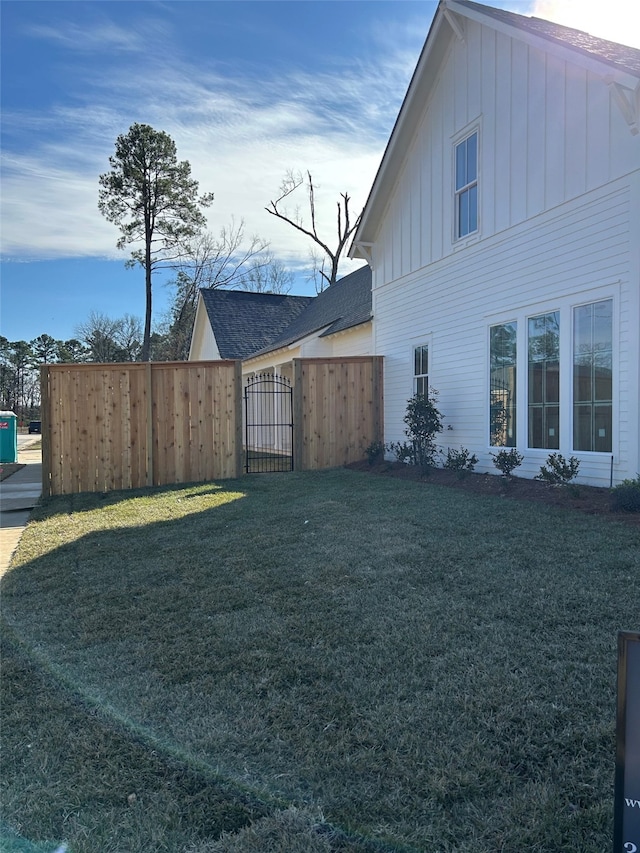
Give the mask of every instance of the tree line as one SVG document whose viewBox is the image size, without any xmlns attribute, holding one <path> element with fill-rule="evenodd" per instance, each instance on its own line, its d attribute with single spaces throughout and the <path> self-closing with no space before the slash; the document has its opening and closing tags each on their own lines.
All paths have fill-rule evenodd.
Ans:
<svg viewBox="0 0 640 853">
<path fill-rule="evenodd" d="M 102 314 L 92 313 L 85 323 L 77 328 L 78 337 L 67 340 L 58 340 L 45 333 L 30 341 L 11 341 L 0 335 L 0 409 L 15 412 L 20 423 L 40 417 L 40 366 L 44 364 L 98 362 L 127 362 L 139 360 L 142 337 L 142 327 L 139 319 L 127 315 L 118 319 L 111 319 Z M 158 336 L 158 344 L 162 336 Z"/>
</svg>

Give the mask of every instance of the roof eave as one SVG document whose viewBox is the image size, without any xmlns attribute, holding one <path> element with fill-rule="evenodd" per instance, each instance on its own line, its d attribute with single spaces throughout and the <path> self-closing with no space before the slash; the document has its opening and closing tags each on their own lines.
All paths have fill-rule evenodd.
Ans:
<svg viewBox="0 0 640 853">
<path fill-rule="evenodd" d="M 439 48 L 444 54 L 446 47 L 437 37 L 444 25 L 448 27 L 451 37 L 453 32 L 443 13 L 444 0 L 440 1 L 392 131 L 362 214 L 360 222 L 348 253 L 352 259 L 362 259 L 372 265 L 367 249 L 372 246 L 375 239 L 379 217 L 374 216 L 381 203 L 385 204 L 388 197 L 388 184 L 394 182 L 389 177 L 391 166 L 398 159 L 404 159 L 409 142 L 426 106 L 426 96 L 431 84 L 427 72 Z M 423 103 L 420 110 L 413 109 L 414 105 Z"/>
<path fill-rule="evenodd" d="M 325 330 L 319 337 L 327 337 L 351 331 L 353 329 L 372 321 L 374 315 L 370 315 L 366 318 L 351 322 L 350 325 L 342 326 L 338 329 L 334 329 L 333 326 Z"/>
<path fill-rule="evenodd" d="M 639 91 L 640 79 L 632 73 L 587 53 L 579 47 L 564 45 L 557 39 L 536 34 L 503 21 L 498 20 L 468 6 L 461 0 L 440 0 L 437 10 L 386 148 L 349 251 L 349 257 L 366 260 L 372 267 L 371 250 L 377 236 L 377 230 L 401 161 L 404 157 L 414 132 L 427 106 L 427 96 L 432 80 L 429 75 L 430 64 L 438 58 L 439 36 L 445 25 L 449 30 L 450 39 L 454 35 L 459 38 L 462 31 L 454 25 L 452 15 L 458 15 L 490 27 L 511 37 L 515 37 L 540 50 L 549 50 L 550 45 L 559 57 L 578 65 L 601 77 L 604 83 L 614 88 L 620 86 L 633 91 Z M 440 53 L 445 54 L 448 43 L 440 45 Z M 422 108 L 413 109 L 416 101 Z"/>
<path fill-rule="evenodd" d="M 511 37 L 515 36 L 524 42 L 538 49 L 543 50 L 552 44 L 559 57 L 576 65 L 580 65 L 586 69 L 599 76 L 606 82 L 616 82 L 626 87 L 635 88 L 640 81 L 639 77 L 624 69 L 597 57 L 576 45 L 563 44 L 561 40 L 550 36 L 541 35 L 486 15 L 458 0 L 443 0 L 444 7 L 457 15 L 461 15 L 480 24 L 490 26 L 495 30 Z"/>
<path fill-rule="evenodd" d="M 243 361 L 248 361 L 281 351 L 289 350 L 297 346 L 301 346 L 303 341 L 314 336 L 321 337 L 324 333 L 332 324 L 325 323 L 311 330 L 306 331 L 297 337 L 287 340 L 278 342 L 273 345 L 257 351 L 247 356 Z"/>
</svg>

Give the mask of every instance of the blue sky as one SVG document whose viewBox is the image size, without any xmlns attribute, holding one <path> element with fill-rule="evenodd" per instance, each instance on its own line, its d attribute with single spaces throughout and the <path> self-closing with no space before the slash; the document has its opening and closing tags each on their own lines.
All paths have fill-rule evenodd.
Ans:
<svg viewBox="0 0 640 853">
<path fill-rule="evenodd" d="M 426 0 L 297 0 L 293 1 L 130 0 L 126 2 L 1 0 L 2 205 L 0 334 L 11 340 L 31 340 L 42 333 L 68 340 L 92 310 L 113 317 L 144 314 L 143 270 L 125 270 L 126 252 L 116 251 L 117 229 L 102 218 L 97 209 L 98 175 L 108 169 L 116 137 L 138 121 L 172 135 L 180 158 L 189 160 L 202 191 L 214 191 L 215 200 L 207 215 L 212 233 L 244 218 L 246 232 L 270 241 L 273 254 L 297 273 L 293 293 L 314 293 L 305 276 L 310 266 L 308 241 L 264 211 L 288 169 L 310 169 L 317 185 L 320 229 L 333 234 L 335 205 L 339 192 L 349 191 L 354 212 L 363 206 L 437 5 Z M 640 33 L 638 11 L 630 0 L 491 0 L 491 5 L 548 18 L 627 43 Z M 154 321 L 158 321 L 168 306 L 169 290 L 160 280 L 154 287 Z"/>
</svg>

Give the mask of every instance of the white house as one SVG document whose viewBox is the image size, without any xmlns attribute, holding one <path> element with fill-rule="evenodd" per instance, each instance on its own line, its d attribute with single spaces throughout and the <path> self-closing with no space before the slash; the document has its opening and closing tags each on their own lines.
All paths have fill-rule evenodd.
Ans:
<svg viewBox="0 0 640 853">
<path fill-rule="evenodd" d="M 291 389 L 296 381 L 294 359 L 314 358 L 318 359 L 345 358 L 371 355 L 372 320 L 371 313 L 371 271 L 366 264 L 314 297 L 305 297 L 213 289 L 200 290 L 190 350 L 189 360 L 241 359 L 244 389 L 244 430 L 248 470 L 250 454 L 257 470 L 287 470 L 285 460 L 293 454 L 293 418 Z"/>
<path fill-rule="evenodd" d="M 402 441 L 405 404 L 414 391 L 432 387 L 439 391 L 439 407 L 453 429 L 440 435 L 443 446 L 468 448 L 481 459 L 476 470 L 497 473 L 490 454 L 515 446 L 525 457 L 519 475 L 533 477 L 552 451 L 580 459 L 579 481 L 604 487 L 640 472 L 640 52 L 560 25 L 461 0 L 441 0 L 369 197 L 351 249 L 351 257 L 366 259 L 372 268 L 373 350 L 385 358 L 385 439 Z"/>
<path fill-rule="evenodd" d="M 190 349 L 189 360 L 243 359 L 254 352 L 262 349 L 283 333 L 288 327 L 308 306 L 314 298 L 277 294 L 206 288 L 199 291 Z"/>
<path fill-rule="evenodd" d="M 244 377 L 266 372 L 284 376 L 293 382 L 293 358 L 357 356 L 372 354 L 371 271 L 365 264 L 314 297 L 306 297 L 212 289 L 201 289 L 196 311 L 189 360 L 214 359 L 242 359 Z"/>
</svg>

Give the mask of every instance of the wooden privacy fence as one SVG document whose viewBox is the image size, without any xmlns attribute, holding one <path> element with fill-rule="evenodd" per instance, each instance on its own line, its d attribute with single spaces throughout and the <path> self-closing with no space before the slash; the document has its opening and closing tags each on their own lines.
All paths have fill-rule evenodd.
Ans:
<svg viewBox="0 0 640 853">
<path fill-rule="evenodd" d="M 243 469 L 243 417 L 241 361 L 206 361 L 198 362 L 123 364 L 43 365 L 41 369 L 42 399 L 43 495 L 52 495 L 134 488 L 239 477 Z M 383 440 L 382 357 L 371 356 L 330 359 L 293 359 L 293 432 L 294 470 L 313 470 L 344 465 L 362 458 L 369 443 Z"/>
<path fill-rule="evenodd" d="M 345 465 L 363 458 L 365 448 L 373 442 L 383 440 L 383 359 L 378 356 L 360 356 L 362 357 L 294 359 L 294 466 L 296 470 L 314 470 Z"/>
<path fill-rule="evenodd" d="M 137 488 L 145 486 L 209 480 L 239 476 L 242 464 L 241 363 L 232 361 L 206 362 L 58 365 L 45 365 L 41 367 L 43 459 L 43 491 L 44 495 Z"/>
</svg>

